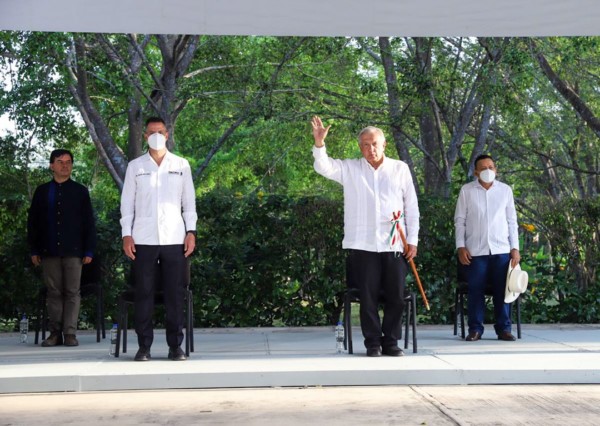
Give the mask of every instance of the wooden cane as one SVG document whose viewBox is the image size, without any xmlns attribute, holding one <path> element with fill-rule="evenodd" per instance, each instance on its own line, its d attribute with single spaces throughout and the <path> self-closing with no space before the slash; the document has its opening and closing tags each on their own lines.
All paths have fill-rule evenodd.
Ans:
<svg viewBox="0 0 600 426">
<path fill-rule="evenodd" d="M 413 273 L 416 279 L 417 284 L 421 295 L 423 299 L 426 308 L 429 312 L 430 307 L 422 284 L 417 271 L 416 266 L 412 258 L 408 262 L 410 265 Z M 408 244 L 402 228 L 402 226 L 397 226 L 403 245 L 404 249 L 404 253 L 408 253 Z"/>
</svg>

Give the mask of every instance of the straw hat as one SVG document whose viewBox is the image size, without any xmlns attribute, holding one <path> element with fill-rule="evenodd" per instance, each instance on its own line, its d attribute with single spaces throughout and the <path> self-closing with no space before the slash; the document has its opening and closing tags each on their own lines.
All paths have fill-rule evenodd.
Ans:
<svg viewBox="0 0 600 426">
<path fill-rule="evenodd" d="M 509 261 L 505 292 L 505 296 L 504 303 L 511 303 L 517 299 L 521 293 L 523 293 L 526 291 L 528 283 L 528 275 L 526 271 L 521 270 L 520 265 L 518 263 L 515 268 L 512 268 Z"/>
</svg>

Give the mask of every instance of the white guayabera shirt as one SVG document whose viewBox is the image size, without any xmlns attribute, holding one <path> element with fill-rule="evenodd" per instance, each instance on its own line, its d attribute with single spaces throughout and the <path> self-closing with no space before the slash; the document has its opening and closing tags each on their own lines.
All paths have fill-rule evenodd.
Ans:
<svg viewBox="0 0 600 426">
<path fill-rule="evenodd" d="M 511 249 L 519 249 L 517 217 L 514 202 L 513 192 L 510 186 L 496 180 L 492 184 L 488 191 L 476 180 L 462 186 L 458 199 L 455 212 L 455 234 L 456 248 L 465 247 L 472 256 L 509 253 Z"/>
<path fill-rule="evenodd" d="M 402 242 L 398 238 L 394 246 L 390 245 L 390 234 L 394 213 L 401 212 L 404 216 L 400 222 L 408 243 L 417 247 L 419 227 L 419 211 L 417 197 L 410 171 L 407 164 L 401 161 L 384 157 L 382 164 L 375 170 L 366 159 L 332 159 L 328 157 L 325 147 L 318 148 L 313 146 L 314 168 L 318 173 L 343 185 L 344 197 L 344 238 L 341 246 L 346 249 L 354 249 L 375 252 L 403 252 Z"/>
<path fill-rule="evenodd" d="M 136 245 L 168 245 L 183 244 L 187 230 L 195 231 L 197 219 L 194 188 L 189 164 L 187 160 L 171 153 L 167 152 L 159 167 L 148 153 L 130 162 L 127 169 L 121 199 L 121 216 L 122 236 L 132 236 Z"/>
</svg>

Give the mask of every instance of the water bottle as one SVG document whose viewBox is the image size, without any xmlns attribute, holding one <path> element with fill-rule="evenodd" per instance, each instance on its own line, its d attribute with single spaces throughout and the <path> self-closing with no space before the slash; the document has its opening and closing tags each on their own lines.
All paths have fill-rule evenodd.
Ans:
<svg viewBox="0 0 600 426">
<path fill-rule="evenodd" d="M 111 356 L 115 356 L 117 347 L 117 342 L 118 324 L 113 324 L 112 328 L 110 331 L 110 342 L 109 355 Z"/>
<path fill-rule="evenodd" d="M 343 325 L 341 321 L 340 320 L 335 328 L 336 349 L 336 353 L 339 354 L 343 353 L 344 347 L 344 329 Z"/>
<path fill-rule="evenodd" d="M 20 336 L 20 343 L 27 343 L 28 335 L 28 320 L 25 314 L 23 314 L 22 319 L 21 319 L 19 324 Z"/>
</svg>

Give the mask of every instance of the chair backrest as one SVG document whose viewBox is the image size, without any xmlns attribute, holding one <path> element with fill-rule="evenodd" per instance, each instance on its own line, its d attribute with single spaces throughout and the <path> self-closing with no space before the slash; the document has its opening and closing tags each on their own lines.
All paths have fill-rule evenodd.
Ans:
<svg viewBox="0 0 600 426">
<path fill-rule="evenodd" d="M 129 272 L 127 278 L 127 287 L 126 291 L 129 290 L 133 290 L 135 287 L 136 280 L 135 279 L 135 272 L 132 261 L 128 261 L 129 267 Z M 162 292 L 162 282 L 159 278 L 159 280 L 157 280 L 157 286 L 158 286 L 155 290 L 158 294 L 158 292 Z"/>
<path fill-rule="evenodd" d="M 460 284 L 462 282 L 466 284 L 468 281 L 467 267 L 459 262 L 457 257 L 456 263 L 457 267 L 456 274 L 457 280 Z"/>
<path fill-rule="evenodd" d="M 91 263 L 82 266 L 81 276 L 80 283 L 80 292 L 83 297 L 87 296 L 87 295 L 96 293 L 96 289 L 101 283 L 102 274 L 101 267 L 101 263 L 100 258 L 96 256 L 93 259 Z"/>
<path fill-rule="evenodd" d="M 347 288 L 352 289 L 358 289 L 358 285 L 355 281 L 354 278 L 355 276 L 352 268 L 354 267 L 350 261 L 350 257 L 346 257 L 346 272 L 345 270 L 346 276 L 346 284 Z"/>
<path fill-rule="evenodd" d="M 101 269 L 101 261 L 99 257 L 94 257 L 91 263 L 82 266 L 81 281 L 82 285 L 99 282 L 101 279 L 102 274 Z"/>
<path fill-rule="evenodd" d="M 185 285 L 186 289 L 190 287 L 191 283 L 191 263 L 189 257 L 186 260 Z M 132 289 L 135 287 L 135 280 L 133 264 L 130 262 L 128 279 L 127 280 L 128 287 Z M 162 292 L 162 280 L 158 279 L 157 281 L 158 287 L 154 290 L 158 293 Z M 159 264 L 160 266 L 160 261 Z"/>
</svg>

